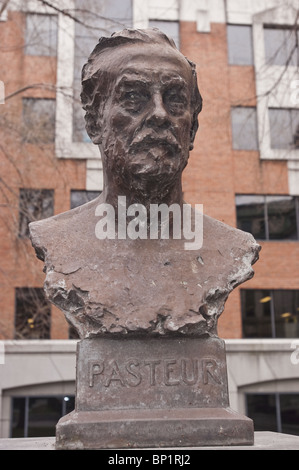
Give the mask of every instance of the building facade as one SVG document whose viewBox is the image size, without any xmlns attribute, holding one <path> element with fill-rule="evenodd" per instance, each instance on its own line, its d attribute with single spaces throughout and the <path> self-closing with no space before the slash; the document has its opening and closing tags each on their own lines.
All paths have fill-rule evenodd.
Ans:
<svg viewBox="0 0 299 470">
<path fill-rule="evenodd" d="M 44 300 L 42 263 L 36 259 L 28 235 L 28 222 L 66 211 L 98 195 L 104 187 L 100 153 L 87 137 L 79 98 L 81 68 L 99 38 L 125 26 L 139 28 L 158 27 L 173 37 L 181 52 L 196 64 L 199 88 L 203 98 L 203 109 L 199 117 L 199 129 L 188 165 L 183 174 L 184 200 L 193 205 L 200 203 L 207 215 L 252 233 L 262 246 L 260 259 L 254 267 L 255 276 L 231 294 L 219 322 L 219 336 L 228 340 L 228 352 L 236 348 L 229 374 L 234 405 L 253 416 L 262 428 L 264 415 L 271 416 L 274 431 L 290 429 L 299 434 L 299 372 L 296 353 L 299 324 L 299 135 L 298 12 L 295 1 L 261 0 L 133 0 L 95 1 L 67 0 L 50 2 L 12 0 L 0 3 L 0 61 L 1 65 L 0 112 L 0 214 L 1 258 L 0 337 L 9 348 L 17 347 L 17 341 L 37 340 L 38 347 L 29 346 L 31 359 L 42 351 L 44 340 L 46 362 L 50 360 L 49 341 L 64 340 L 63 345 L 75 337 L 61 312 Z M 2 416 L 5 422 L 3 436 L 12 435 L 14 426 L 7 424 L 13 414 L 28 417 L 36 405 L 33 398 L 60 396 L 54 405 L 63 414 L 69 404 L 62 399 L 72 397 L 73 376 L 62 371 L 58 379 L 35 378 L 24 373 L 4 382 Z M 241 364 L 248 370 L 259 370 L 244 378 Z M 279 372 L 277 358 L 281 352 L 282 358 L 283 370 Z M 291 414 L 296 423 L 284 428 Z M 249 359 L 250 351 L 254 353 L 255 365 Z M 70 342 L 70 355 L 75 356 Z M 8 367 L 9 361 L 0 367 Z"/>
</svg>

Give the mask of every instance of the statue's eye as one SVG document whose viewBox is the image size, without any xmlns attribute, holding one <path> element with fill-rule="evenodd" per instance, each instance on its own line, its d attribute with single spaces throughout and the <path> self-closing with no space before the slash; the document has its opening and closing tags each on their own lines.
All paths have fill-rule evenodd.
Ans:
<svg viewBox="0 0 299 470">
<path fill-rule="evenodd" d="M 138 92 L 134 91 L 130 91 L 125 94 L 125 99 L 130 101 L 134 102 L 138 100 L 142 99 L 142 95 Z"/>
<path fill-rule="evenodd" d="M 183 89 L 175 87 L 168 90 L 164 93 L 164 95 L 163 99 L 165 104 L 169 110 L 172 114 L 182 114 L 187 106 L 187 102 L 188 102 L 186 94 Z"/>
<path fill-rule="evenodd" d="M 125 109 L 126 109 L 131 112 L 140 112 L 143 108 L 148 102 L 150 98 L 149 94 L 146 90 L 140 89 L 132 89 L 130 90 L 124 90 L 124 91 L 121 96 L 121 101 Z"/>
</svg>

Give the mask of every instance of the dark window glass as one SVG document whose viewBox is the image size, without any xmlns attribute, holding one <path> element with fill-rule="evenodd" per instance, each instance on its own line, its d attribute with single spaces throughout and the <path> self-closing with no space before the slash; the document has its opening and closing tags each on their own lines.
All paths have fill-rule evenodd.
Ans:
<svg viewBox="0 0 299 470">
<path fill-rule="evenodd" d="M 29 397 L 28 422 L 28 437 L 49 436 L 55 435 L 55 427 L 57 423 L 61 416 L 61 398 L 53 397 Z"/>
<path fill-rule="evenodd" d="M 274 309 L 276 337 L 285 338 L 294 338 L 299 337 L 299 291 L 295 290 L 273 290 L 272 293 Z"/>
<path fill-rule="evenodd" d="M 256 239 L 267 240 L 299 240 L 299 198 L 288 196 L 273 196 L 251 195 L 236 195 L 236 205 L 237 227 L 244 231 L 250 232 Z"/>
<path fill-rule="evenodd" d="M 297 338 L 299 335 L 299 291 L 290 289 L 279 290 L 241 289 L 241 298 L 243 337 L 248 338 L 265 338 L 269 337 L 284 338 Z"/>
<path fill-rule="evenodd" d="M 161 30 L 163 32 L 169 37 L 173 39 L 178 49 L 179 49 L 180 45 L 180 39 L 179 22 L 177 21 L 170 21 L 154 20 L 150 20 L 149 23 L 149 27 L 153 28 L 157 28 Z"/>
<path fill-rule="evenodd" d="M 252 419 L 254 423 L 254 427 L 255 431 L 266 431 L 283 433 L 295 435 L 299 435 L 299 394 L 279 393 L 259 393 L 255 394 L 246 394 L 247 408 L 247 416 Z"/>
<path fill-rule="evenodd" d="M 243 337 L 248 338 L 265 338 L 273 336 L 272 330 L 271 311 L 271 296 L 270 291 L 264 290 L 242 289 L 241 294 L 242 321 L 243 331 Z"/>
<path fill-rule="evenodd" d="M 299 109 L 283 109 L 269 108 L 268 112 L 269 112 L 270 133 L 271 143 L 271 147 L 278 149 L 299 149 Z"/>
<path fill-rule="evenodd" d="M 100 195 L 101 193 L 100 191 L 96 191 L 76 190 L 72 190 L 71 193 L 71 209 L 75 208 L 88 202 L 94 199 Z"/>
<path fill-rule="evenodd" d="M 32 98 L 23 98 L 23 121 L 22 134 L 24 142 L 35 144 L 49 144 L 55 142 L 55 113 L 56 103 L 54 99 Z"/>
<path fill-rule="evenodd" d="M 254 421 L 254 431 L 268 431 L 277 432 L 277 410 L 276 405 L 275 394 L 247 394 L 247 413 L 248 417 Z"/>
<path fill-rule="evenodd" d="M 25 52 L 27 55 L 54 56 L 57 54 L 57 15 L 35 14 L 28 13 L 26 16 L 25 45 Z"/>
<path fill-rule="evenodd" d="M 69 329 L 69 339 L 79 339 L 79 335 L 76 330 L 73 326 L 70 326 Z"/>
<path fill-rule="evenodd" d="M 270 65 L 277 65 L 284 66 L 289 65 L 296 66 L 298 59 L 297 55 L 298 47 L 298 29 L 292 28 L 283 28 L 265 27 L 264 30 L 265 55 L 266 63 Z"/>
<path fill-rule="evenodd" d="M 44 290 L 43 288 L 16 288 L 15 295 L 15 339 L 50 339 L 51 308 L 50 304 L 45 297 Z"/>
<path fill-rule="evenodd" d="M 65 396 L 63 397 L 62 406 L 62 416 L 69 413 L 73 411 L 75 407 L 75 397 L 73 396 Z"/>
<path fill-rule="evenodd" d="M 280 394 L 280 399 L 281 421 L 281 432 L 286 434 L 299 435 L 299 394 Z"/>
<path fill-rule="evenodd" d="M 33 221 L 40 220 L 52 216 L 54 211 L 54 191 L 47 189 L 35 189 L 21 188 L 19 194 L 19 237 L 29 237 L 29 231 L 28 224 Z"/>
<path fill-rule="evenodd" d="M 251 26 L 245 25 L 227 25 L 228 56 L 228 60 L 230 65 L 253 65 L 252 33 Z"/>
<path fill-rule="evenodd" d="M 74 409 L 75 401 L 73 394 L 69 396 L 54 396 L 24 397 L 12 397 L 12 404 L 11 437 L 35 437 L 54 436 L 56 424 L 60 418 Z"/>
<path fill-rule="evenodd" d="M 267 212 L 268 231 L 270 240 L 293 240 L 297 239 L 296 214 L 296 202 L 294 197 L 282 196 L 266 196 Z"/>
<path fill-rule="evenodd" d="M 251 233 L 255 238 L 260 239 L 265 239 L 266 235 L 265 228 L 265 205 L 264 196 L 237 195 L 236 198 L 237 222 L 237 227 L 242 230 Z"/>
<path fill-rule="evenodd" d="M 236 107 L 231 109 L 232 136 L 233 144 L 233 149 L 238 150 L 258 150 L 257 122 L 256 112 L 256 108 L 246 107 Z"/>
<path fill-rule="evenodd" d="M 12 409 L 11 432 L 11 437 L 15 438 L 24 437 L 25 435 L 25 408 L 26 410 L 25 403 L 26 399 L 23 397 L 17 397 L 12 399 Z"/>
</svg>

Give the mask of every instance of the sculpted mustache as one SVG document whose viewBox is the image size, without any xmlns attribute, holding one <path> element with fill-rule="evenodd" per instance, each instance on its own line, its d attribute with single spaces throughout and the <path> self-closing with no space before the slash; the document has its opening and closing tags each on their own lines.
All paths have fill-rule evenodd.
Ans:
<svg viewBox="0 0 299 470">
<path fill-rule="evenodd" d="M 142 147 L 154 146 L 158 145 L 162 145 L 170 147 L 173 151 L 180 151 L 181 147 L 178 143 L 176 139 L 173 135 L 168 133 L 166 134 L 159 134 L 155 135 L 146 133 L 144 134 L 140 134 L 133 139 L 130 144 L 130 150 L 135 150 L 142 149 Z"/>
</svg>

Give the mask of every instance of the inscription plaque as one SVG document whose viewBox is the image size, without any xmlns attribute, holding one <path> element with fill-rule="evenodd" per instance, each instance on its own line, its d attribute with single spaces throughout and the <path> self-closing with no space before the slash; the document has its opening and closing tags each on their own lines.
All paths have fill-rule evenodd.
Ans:
<svg viewBox="0 0 299 470">
<path fill-rule="evenodd" d="M 60 419 L 56 431 L 56 449 L 74 449 L 152 447 L 179 446 L 222 445 L 224 438 L 227 445 L 241 445 L 253 443 L 253 425 L 252 420 L 235 412 L 229 408 L 225 351 L 224 341 L 217 337 L 195 338 L 170 337 L 166 338 L 119 339 L 103 338 L 84 339 L 78 343 L 77 356 L 77 385 L 75 410 L 69 414 Z"/>
<path fill-rule="evenodd" d="M 94 388 L 95 382 L 95 377 L 99 377 L 101 387 L 110 387 L 114 385 L 120 387 L 136 387 L 145 382 L 150 386 L 194 385 L 201 382 L 205 385 L 209 383 L 209 379 L 213 378 L 214 383 L 221 384 L 217 369 L 219 365 L 215 359 L 211 358 L 204 358 L 200 361 L 198 358 L 178 359 L 164 359 L 160 360 L 152 359 L 141 361 L 135 358 L 131 358 L 123 362 L 119 363 L 115 360 L 102 361 L 91 361 L 88 366 L 89 374 L 89 386 Z"/>
<path fill-rule="evenodd" d="M 182 408 L 182 402 L 191 407 L 208 407 L 229 406 L 228 398 L 224 341 L 218 338 L 210 338 L 198 340 L 197 338 L 157 339 L 126 339 L 121 342 L 111 339 L 100 338 L 81 341 L 78 345 L 77 386 L 77 400 L 76 407 L 77 411 L 120 409 L 173 408 L 177 407 Z"/>
</svg>

